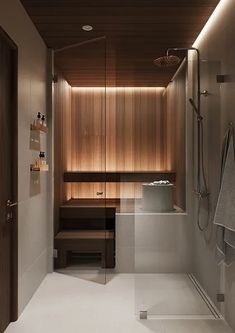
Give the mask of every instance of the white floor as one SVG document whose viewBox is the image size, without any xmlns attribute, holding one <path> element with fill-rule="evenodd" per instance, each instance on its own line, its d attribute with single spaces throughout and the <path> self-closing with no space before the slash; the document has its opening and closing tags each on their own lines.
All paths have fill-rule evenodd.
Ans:
<svg viewBox="0 0 235 333">
<path fill-rule="evenodd" d="M 114 275 L 110 274 L 108 278 L 109 282 L 105 285 L 62 274 L 54 273 L 47 276 L 17 322 L 10 325 L 5 333 L 107 333 L 145 333 L 149 332 L 164 333 L 233 333 L 224 321 L 212 319 L 163 319 L 137 320 L 135 316 L 135 280 L 133 275 L 126 274 Z M 200 304 L 196 304 L 196 309 L 200 309 L 201 312 Z M 182 282 L 178 281 L 180 286 L 184 288 Z M 193 301 L 194 307 L 197 302 Z M 172 298 L 172 293 L 168 295 Z"/>
<path fill-rule="evenodd" d="M 155 316 L 178 316 L 185 317 L 190 316 L 191 318 L 200 316 L 209 319 L 214 319 L 215 317 L 203 299 L 198 292 L 193 283 L 187 274 L 135 274 L 135 295 L 136 313 L 147 308 L 148 315 Z"/>
</svg>

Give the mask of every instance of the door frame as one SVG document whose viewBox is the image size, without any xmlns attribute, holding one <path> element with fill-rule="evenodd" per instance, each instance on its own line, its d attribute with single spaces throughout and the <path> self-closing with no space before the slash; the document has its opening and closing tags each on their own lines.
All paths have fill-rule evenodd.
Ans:
<svg viewBox="0 0 235 333">
<path fill-rule="evenodd" d="M 12 83 L 11 88 L 14 92 L 12 100 L 11 109 L 12 117 L 13 145 L 12 149 L 13 155 L 13 168 L 12 172 L 13 184 L 12 193 L 13 191 L 13 197 L 11 199 L 18 203 L 18 47 L 15 43 L 10 37 L 4 30 L 0 25 L 0 35 L 5 41 L 8 45 L 12 52 Z M 11 236 L 11 288 L 10 301 L 11 305 L 10 310 L 10 318 L 11 322 L 18 320 L 18 205 L 14 209 L 14 216 L 12 225 Z"/>
</svg>

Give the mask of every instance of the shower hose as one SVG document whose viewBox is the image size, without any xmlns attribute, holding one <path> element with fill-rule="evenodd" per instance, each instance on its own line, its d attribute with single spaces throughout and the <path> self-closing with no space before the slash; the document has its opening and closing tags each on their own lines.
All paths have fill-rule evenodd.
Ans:
<svg viewBox="0 0 235 333">
<path fill-rule="evenodd" d="M 210 193 L 209 193 L 206 179 L 204 161 L 204 135 L 203 118 L 201 117 L 202 118 L 198 118 L 198 128 L 199 144 L 198 149 L 199 153 L 198 160 L 198 166 L 199 170 L 197 180 L 197 191 L 196 193 L 198 197 L 197 218 L 197 224 L 200 231 L 204 231 L 208 228 L 209 224 L 210 207 L 210 203 L 209 198 Z M 203 225 L 201 221 L 201 215 L 202 205 L 205 200 L 206 200 L 207 208 L 207 216 L 206 223 Z"/>
</svg>

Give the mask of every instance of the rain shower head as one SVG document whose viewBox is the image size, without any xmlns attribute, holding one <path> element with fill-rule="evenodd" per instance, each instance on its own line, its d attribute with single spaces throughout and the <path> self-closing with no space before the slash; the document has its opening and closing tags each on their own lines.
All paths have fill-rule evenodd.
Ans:
<svg viewBox="0 0 235 333">
<path fill-rule="evenodd" d="M 178 56 L 174 55 L 168 55 L 157 58 L 153 61 L 156 66 L 163 68 L 167 67 L 171 67 L 175 66 L 179 64 L 181 60 Z"/>
</svg>

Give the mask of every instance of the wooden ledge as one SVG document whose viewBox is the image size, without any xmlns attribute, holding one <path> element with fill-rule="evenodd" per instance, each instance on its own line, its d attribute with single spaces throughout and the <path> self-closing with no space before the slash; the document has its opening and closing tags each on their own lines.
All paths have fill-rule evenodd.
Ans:
<svg viewBox="0 0 235 333">
<path fill-rule="evenodd" d="M 149 182 L 163 180 L 167 180 L 171 182 L 175 182 L 176 177 L 176 173 L 171 171 L 158 171 L 152 172 L 154 171 L 132 172 L 80 172 L 73 171 L 69 172 L 64 172 L 64 182 L 115 182 Z"/>
</svg>

